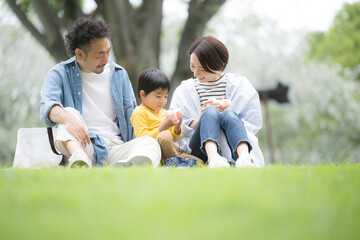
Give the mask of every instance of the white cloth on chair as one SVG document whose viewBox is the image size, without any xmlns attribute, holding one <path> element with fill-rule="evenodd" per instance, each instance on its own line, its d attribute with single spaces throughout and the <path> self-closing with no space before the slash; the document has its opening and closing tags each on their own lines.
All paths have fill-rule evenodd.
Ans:
<svg viewBox="0 0 360 240">
<path fill-rule="evenodd" d="M 28 168 L 51 167 L 55 167 L 59 165 L 62 159 L 62 155 L 56 155 L 52 150 L 50 145 L 46 126 L 36 128 L 19 128 L 17 135 L 17 142 L 14 159 L 13 166 L 15 168 Z M 55 138 L 56 134 L 56 131 L 53 131 Z"/>
</svg>

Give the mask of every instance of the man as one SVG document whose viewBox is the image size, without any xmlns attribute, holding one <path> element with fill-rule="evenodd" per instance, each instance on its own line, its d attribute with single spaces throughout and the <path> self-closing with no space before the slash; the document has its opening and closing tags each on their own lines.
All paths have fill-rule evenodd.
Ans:
<svg viewBox="0 0 360 240">
<path fill-rule="evenodd" d="M 72 58 L 58 64 L 46 75 L 44 84 L 41 92 L 40 113 L 41 119 L 46 125 L 52 127 L 58 124 L 57 136 L 55 140 L 55 148 L 68 157 L 69 167 L 80 166 L 92 167 L 94 165 L 124 166 L 138 164 L 151 163 L 154 168 L 159 166 L 161 155 L 161 150 L 155 139 L 148 137 L 134 139 L 133 129 L 130 120 L 133 110 L 136 106 L 136 102 L 129 78 L 124 68 L 109 60 L 111 27 L 102 20 L 91 18 L 80 18 L 74 24 L 65 37 L 66 46 L 68 54 Z"/>
</svg>

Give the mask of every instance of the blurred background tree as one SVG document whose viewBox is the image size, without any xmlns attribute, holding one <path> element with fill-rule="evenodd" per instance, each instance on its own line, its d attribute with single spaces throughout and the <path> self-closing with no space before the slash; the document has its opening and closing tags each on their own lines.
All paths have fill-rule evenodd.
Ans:
<svg viewBox="0 0 360 240">
<path fill-rule="evenodd" d="M 67 59 L 63 36 L 66 31 L 73 25 L 74 21 L 80 17 L 88 16 L 101 17 L 111 24 L 112 34 L 112 42 L 113 50 L 117 63 L 125 67 L 133 84 L 133 88 L 137 90 L 137 77 L 140 72 L 147 68 L 159 68 L 159 63 L 162 27 L 163 9 L 163 4 L 164 0 L 145 0 L 141 1 L 121 0 L 114 1 L 96 0 L 96 7 L 89 13 L 85 13 L 84 9 L 85 3 L 90 1 L 76 0 L 63 0 L 59 1 L 49 0 L 5 0 L 17 17 L 27 29 L 49 52 L 57 62 Z M 184 53 L 188 47 L 197 37 L 202 35 L 207 22 L 221 7 L 225 0 L 190 0 L 188 3 L 188 15 L 187 20 L 183 28 L 180 41 L 176 67 L 172 79 L 175 84 L 190 76 L 190 72 L 187 66 L 187 57 Z"/>
<path fill-rule="evenodd" d="M 257 89 L 272 88 L 276 86 L 278 80 L 285 84 L 290 86 L 290 104 L 279 105 L 275 102 L 269 102 L 275 141 L 277 162 L 287 164 L 311 164 L 351 162 L 360 162 L 360 123 L 359 119 L 360 83 L 355 80 L 356 73 L 349 68 L 345 68 L 340 64 L 331 64 L 326 61 L 315 61 L 309 60 L 310 46 L 308 39 L 308 32 L 299 30 L 290 31 L 284 31 L 280 29 L 277 23 L 249 12 L 241 13 L 242 17 L 231 17 L 225 13 L 228 9 L 222 9 L 209 23 L 210 27 L 214 23 L 227 27 L 209 29 L 208 31 L 224 40 L 229 48 L 230 60 L 227 68 L 227 72 L 236 72 L 248 77 Z M 270 155 L 267 147 L 265 125 L 259 133 L 258 137 L 267 163 Z"/>
<path fill-rule="evenodd" d="M 313 32 L 309 34 L 310 50 L 310 57 L 319 61 L 326 61 L 335 64 L 340 63 L 343 67 L 347 67 L 356 71 L 358 80 L 360 80 L 360 2 L 356 2 L 352 4 L 345 3 L 343 7 L 337 14 L 329 31 L 327 32 Z"/>
<path fill-rule="evenodd" d="M 30 33 L 23 28 L 13 24 L 10 20 L 9 15 L 5 13 L 3 8 L 0 8 L 0 12 L 3 13 L 0 22 L 0 83 L 0 145 L 2 146 L 0 150 L 0 166 L 12 164 L 13 157 L 16 144 L 16 134 L 18 129 L 22 127 L 33 127 L 42 125 L 39 118 L 39 95 L 42 82 L 46 72 L 52 67 L 54 63 L 47 51 L 46 51 L 35 42 Z"/>
<path fill-rule="evenodd" d="M 228 0 L 207 23 L 203 34 L 210 34 L 216 36 L 228 46 L 230 58 L 226 71 L 246 76 L 258 90 L 276 87 L 278 80 L 290 87 L 290 104 L 280 105 L 275 102 L 269 102 L 276 148 L 276 158 L 279 164 L 316 164 L 327 163 L 360 162 L 360 123 L 359 119 L 360 81 L 356 80 L 357 73 L 349 67 L 327 61 L 310 58 L 312 46 L 307 30 L 297 30 L 285 31 L 273 20 L 260 16 L 250 9 L 251 0 L 247 1 Z M 0 10 L 0 32 L 0 88 L 0 137 L 0 166 L 12 164 L 16 140 L 16 132 L 18 128 L 44 126 L 39 119 L 39 94 L 45 74 L 56 62 L 52 56 L 27 29 L 14 18 L 7 5 L 2 4 Z M 189 2 L 170 0 L 173 4 L 178 3 L 175 9 L 166 12 L 163 16 L 159 62 L 159 67 L 170 76 L 176 69 L 180 39 L 188 17 L 186 13 Z M 257 135 L 267 164 L 269 163 L 265 126 Z M 32 12 L 35 26 L 42 26 L 34 13 Z M 188 58 L 184 65 L 188 69 Z M 174 81 L 171 88 L 176 88 Z M 186 55 L 184 50 L 181 54 Z"/>
</svg>

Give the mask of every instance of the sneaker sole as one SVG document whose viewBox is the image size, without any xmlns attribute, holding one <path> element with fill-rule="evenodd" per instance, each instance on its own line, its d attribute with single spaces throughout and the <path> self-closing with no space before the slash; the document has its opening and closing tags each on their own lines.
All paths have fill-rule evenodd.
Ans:
<svg viewBox="0 0 360 240">
<path fill-rule="evenodd" d="M 224 165 L 220 166 L 218 165 L 216 166 L 209 166 L 209 168 L 230 168 L 230 165 Z"/>
<path fill-rule="evenodd" d="M 116 167 L 124 167 L 137 165 L 150 164 L 152 163 L 150 159 L 148 157 L 144 156 L 135 156 L 129 160 L 121 161 L 116 162 L 113 166 Z"/>
<path fill-rule="evenodd" d="M 242 164 L 236 165 L 234 166 L 237 168 L 253 168 L 256 166 L 253 164 L 247 163 L 249 164 L 244 164 L 240 165 Z"/>
<path fill-rule="evenodd" d="M 78 161 L 75 161 L 68 167 L 73 168 L 83 168 L 81 167 L 89 168 L 89 165 L 85 162 L 81 160 L 76 160 Z"/>
</svg>

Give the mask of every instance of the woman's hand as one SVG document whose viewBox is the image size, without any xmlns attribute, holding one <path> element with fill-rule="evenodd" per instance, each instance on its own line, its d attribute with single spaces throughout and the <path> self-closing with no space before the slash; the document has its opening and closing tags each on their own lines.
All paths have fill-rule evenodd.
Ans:
<svg viewBox="0 0 360 240">
<path fill-rule="evenodd" d="M 221 100 L 216 100 L 216 99 L 212 97 L 207 101 L 205 101 L 202 107 L 200 115 L 193 121 L 190 125 L 191 128 L 195 129 L 197 125 L 200 120 L 201 116 L 207 107 L 213 105 L 211 106 L 215 106 L 220 112 L 222 112 L 228 108 L 229 108 L 233 105 L 232 104 L 231 100 L 222 98 Z"/>
<path fill-rule="evenodd" d="M 220 112 L 222 112 L 228 108 L 229 108 L 233 105 L 232 104 L 231 100 L 223 98 L 220 100 L 220 105 L 218 109 L 219 109 Z"/>
<path fill-rule="evenodd" d="M 207 107 L 210 105 L 214 106 L 221 112 L 222 112 L 228 108 L 229 108 L 233 105 L 232 104 L 231 100 L 227 99 L 224 98 L 224 97 L 220 100 L 216 100 L 215 98 L 211 97 L 208 101 L 204 102 L 204 104 L 201 113 L 202 115 L 202 113 L 205 109 Z"/>
<path fill-rule="evenodd" d="M 216 100 L 216 99 L 212 97 L 210 98 L 209 99 L 209 100 L 204 102 L 203 107 L 202 105 L 201 114 L 199 115 L 203 115 L 202 114 L 207 107 L 210 106 L 214 106 L 220 110 L 219 107 L 220 109 L 220 101 Z"/>
<path fill-rule="evenodd" d="M 189 127 L 193 128 L 194 129 L 195 129 L 197 125 L 200 120 L 201 116 L 207 107 L 211 105 L 216 106 L 219 110 L 220 105 L 216 100 L 215 98 L 211 98 L 207 101 L 205 101 L 202 107 L 200 115 L 191 123 Z"/>
</svg>

